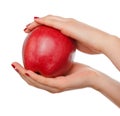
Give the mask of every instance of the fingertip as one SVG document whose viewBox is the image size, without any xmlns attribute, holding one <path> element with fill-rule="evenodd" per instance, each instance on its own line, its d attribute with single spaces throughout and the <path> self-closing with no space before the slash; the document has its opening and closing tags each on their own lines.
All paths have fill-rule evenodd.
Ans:
<svg viewBox="0 0 120 116">
<path fill-rule="evenodd" d="M 24 32 L 27 33 L 31 32 L 31 30 L 27 28 L 26 29 L 25 27 Z"/>
<path fill-rule="evenodd" d="M 42 19 L 45 17 L 39 18 L 41 17 L 34 17 L 34 21 L 38 24 L 42 23 L 40 22 L 44 20 Z"/>
<path fill-rule="evenodd" d="M 11 65 L 15 70 L 15 66 L 13 62 Z"/>
<path fill-rule="evenodd" d="M 17 62 L 13 62 L 12 61 L 11 66 L 14 68 L 16 64 L 19 64 Z"/>
<path fill-rule="evenodd" d="M 34 16 L 34 19 L 38 19 L 40 17 Z"/>
<path fill-rule="evenodd" d="M 13 63 L 10 65 L 14 68 L 13 69 L 17 70 L 15 71 L 19 73 L 19 71 L 16 67 L 15 63 Z"/>
<path fill-rule="evenodd" d="M 26 32 L 27 28 L 26 29 L 25 27 L 24 32 Z"/>
</svg>

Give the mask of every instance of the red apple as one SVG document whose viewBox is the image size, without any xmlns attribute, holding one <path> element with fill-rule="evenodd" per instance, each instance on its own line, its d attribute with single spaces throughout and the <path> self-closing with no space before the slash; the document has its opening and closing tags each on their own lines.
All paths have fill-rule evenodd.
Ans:
<svg viewBox="0 0 120 116">
<path fill-rule="evenodd" d="M 29 70 L 31 70 L 37 73 L 47 77 L 54 77 L 63 75 L 69 70 L 72 65 L 73 57 L 74 54 L 76 49 L 75 42 L 74 40 L 64 35 L 58 30 L 47 26 L 41 25 L 36 28 L 30 33 L 29 33 L 24 42 L 22 51 L 23 59 L 23 63 L 25 68 Z"/>
</svg>

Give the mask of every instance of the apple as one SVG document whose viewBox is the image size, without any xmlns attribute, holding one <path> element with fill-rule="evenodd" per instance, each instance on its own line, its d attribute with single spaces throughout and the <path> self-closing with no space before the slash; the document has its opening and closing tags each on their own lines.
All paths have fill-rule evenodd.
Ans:
<svg viewBox="0 0 120 116">
<path fill-rule="evenodd" d="M 58 30 L 48 26 L 42 25 L 37 27 L 34 30 L 28 34 L 23 44 L 22 53 L 24 67 L 29 70 L 31 70 L 37 73 L 47 77 L 52 77 L 61 76 L 65 74 L 71 67 L 73 62 L 73 57 L 76 50 L 76 47 L 75 42 L 72 38 L 68 37 L 63 34 Z"/>
</svg>

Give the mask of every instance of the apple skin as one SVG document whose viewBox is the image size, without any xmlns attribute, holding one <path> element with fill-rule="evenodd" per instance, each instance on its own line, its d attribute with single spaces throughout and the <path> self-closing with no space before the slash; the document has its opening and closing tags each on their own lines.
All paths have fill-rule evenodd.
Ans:
<svg viewBox="0 0 120 116">
<path fill-rule="evenodd" d="M 76 48 L 75 41 L 72 39 L 64 35 L 58 30 L 51 27 L 45 26 L 46 25 L 43 25 L 36 27 L 33 31 L 29 33 L 25 40 L 23 44 L 22 52 L 23 62 L 25 69 L 30 70 L 47 77 L 52 77 L 61 76 L 65 74 L 71 67 L 73 62 L 73 57 L 76 50 Z"/>
</svg>

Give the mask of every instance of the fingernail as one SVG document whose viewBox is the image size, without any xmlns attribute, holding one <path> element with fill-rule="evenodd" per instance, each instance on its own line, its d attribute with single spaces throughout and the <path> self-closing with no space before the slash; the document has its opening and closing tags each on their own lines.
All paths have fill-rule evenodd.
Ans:
<svg viewBox="0 0 120 116">
<path fill-rule="evenodd" d="M 24 74 L 29 77 L 31 76 L 27 73 Z"/>
<path fill-rule="evenodd" d="M 36 19 L 40 17 L 36 17 L 35 15 L 34 19 Z"/>
<path fill-rule="evenodd" d="M 11 65 L 15 70 L 15 68 L 14 64 L 11 64 Z"/>
<path fill-rule="evenodd" d="M 15 64 L 11 64 L 11 65 L 16 71 L 17 72 L 19 73 L 19 70 L 13 65 Z"/>
<path fill-rule="evenodd" d="M 26 31 L 28 29 L 26 28 L 23 30 Z"/>
</svg>

